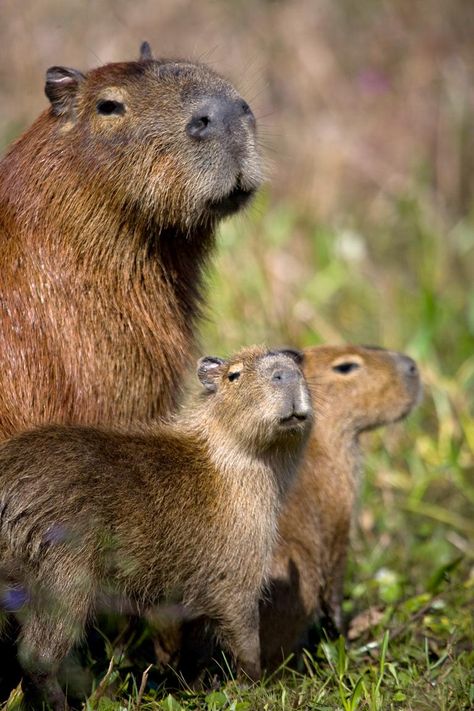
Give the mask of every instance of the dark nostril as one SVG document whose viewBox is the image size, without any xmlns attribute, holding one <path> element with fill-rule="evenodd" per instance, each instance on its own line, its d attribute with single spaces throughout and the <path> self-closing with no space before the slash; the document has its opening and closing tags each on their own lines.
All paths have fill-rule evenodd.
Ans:
<svg viewBox="0 0 474 711">
<path fill-rule="evenodd" d="M 208 128 L 211 122 L 210 116 L 206 115 L 194 116 L 188 124 L 186 130 L 189 136 L 193 138 L 200 139 L 206 138 L 209 132 Z"/>
<path fill-rule="evenodd" d="M 296 380 L 297 376 L 297 372 L 293 370 L 287 369 L 281 369 L 275 370 L 272 374 L 271 379 L 273 383 L 280 384 L 287 383 Z"/>
<path fill-rule="evenodd" d="M 254 129 L 256 125 L 255 117 L 250 107 L 246 101 L 242 99 L 241 104 L 241 109 L 244 115 L 248 120 L 249 123 Z"/>
<path fill-rule="evenodd" d="M 199 118 L 198 118 L 195 120 L 197 125 L 200 127 L 206 128 L 209 124 L 210 122 L 210 118 L 207 116 L 203 116 Z"/>
<path fill-rule="evenodd" d="M 414 360 L 408 356 L 402 355 L 400 357 L 400 361 L 401 367 L 404 373 L 405 374 L 411 377 L 418 377 L 418 368 Z"/>
</svg>

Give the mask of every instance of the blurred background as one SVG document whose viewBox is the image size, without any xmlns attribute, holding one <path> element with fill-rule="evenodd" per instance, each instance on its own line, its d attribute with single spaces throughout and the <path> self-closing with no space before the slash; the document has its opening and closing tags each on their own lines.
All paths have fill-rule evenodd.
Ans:
<svg viewBox="0 0 474 711">
<path fill-rule="evenodd" d="M 252 209 L 222 225 L 218 256 L 209 277 L 210 307 L 202 335 L 202 351 L 223 354 L 250 342 L 299 345 L 348 341 L 377 344 L 406 351 L 419 360 L 425 384 L 425 402 L 408 422 L 371 436 L 354 547 L 351 593 L 347 603 L 348 612 L 369 604 L 372 598 L 392 603 L 423 591 L 437 570 L 457 570 L 457 588 L 473 592 L 474 480 L 474 2 L 468 0 L 208 0 L 67 0 L 0 0 L 0 146 L 2 150 L 48 105 L 43 90 L 45 69 L 55 63 L 84 69 L 111 61 L 137 58 L 140 41 L 148 39 L 156 56 L 183 56 L 207 62 L 234 82 L 257 115 L 268 182 Z M 445 641 L 466 633 L 465 622 L 439 621 L 435 632 Z"/>
</svg>

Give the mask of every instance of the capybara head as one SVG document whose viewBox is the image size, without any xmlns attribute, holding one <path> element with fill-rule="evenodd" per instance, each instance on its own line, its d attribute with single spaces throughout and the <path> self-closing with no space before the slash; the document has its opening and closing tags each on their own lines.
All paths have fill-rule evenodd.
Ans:
<svg viewBox="0 0 474 711">
<path fill-rule="evenodd" d="M 330 415 L 332 422 L 338 420 L 340 429 L 347 429 L 359 432 L 396 421 L 406 416 L 421 397 L 421 385 L 418 369 L 414 360 L 404 354 L 377 347 L 343 345 L 305 348 L 303 369 L 312 393 L 316 401 L 320 398 L 324 413 Z"/>
<path fill-rule="evenodd" d="M 69 163 L 71 171 L 78 171 L 100 186 L 104 192 L 126 207 L 139 203 L 141 214 L 152 223 L 158 218 L 160 226 L 178 226 L 184 230 L 234 212 L 250 198 L 262 180 L 256 141 L 256 122 L 251 110 L 232 85 L 207 66 L 180 60 L 153 59 L 148 44 L 143 43 L 139 61 L 108 64 L 84 73 L 75 69 L 56 66 L 47 71 L 45 91 L 51 103 L 51 113 L 57 124 L 57 152 L 70 149 Z"/>
<path fill-rule="evenodd" d="M 251 347 L 242 350 L 229 360 L 213 357 L 201 358 L 198 364 L 198 377 L 205 390 L 206 406 L 211 408 L 212 415 L 221 431 L 247 446 L 261 451 L 278 442 L 289 442 L 293 439 L 296 443 L 309 432 L 312 420 L 312 405 L 306 382 L 300 367 L 303 355 L 298 351 L 289 349 L 270 351 L 260 347 Z"/>
</svg>

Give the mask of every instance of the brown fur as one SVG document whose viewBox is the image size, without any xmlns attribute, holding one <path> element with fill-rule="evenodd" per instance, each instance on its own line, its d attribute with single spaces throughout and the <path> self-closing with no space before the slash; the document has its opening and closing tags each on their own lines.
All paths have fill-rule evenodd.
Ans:
<svg viewBox="0 0 474 711">
<path fill-rule="evenodd" d="M 46 423 L 127 424 L 136 419 L 146 421 L 169 410 L 176 400 L 183 374 L 193 352 L 196 324 L 202 305 L 204 271 L 214 244 L 215 227 L 219 219 L 244 203 L 261 182 L 253 115 L 232 86 L 208 67 L 184 61 L 153 60 L 146 46 L 139 61 L 109 64 L 85 73 L 58 67 L 48 70 L 46 88 L 51 105 L 10 149 L 0 164 L 0 440 L 30 426 Z M 238 103 L 244 112 L 225 126 L 227 130 L 210 140 L 194 140 L 185 132 L 189 120 L 207 98 L 218 96 Z M 125 105 L 124 115 L 101 115 L 97 107 L 100 100 L 117 101 Z"/>
<path fill-rule="evenodd" d="M 66 703 L 56 679 L 57 667 L 105 596 L 131 600 L 142 612 L 161 600 L 180 603 L 189 614 L 202 614 L 214 621 L 222 643 L 235 654 L 240 667 L 254 679 L 259 676 L 258 600 L 270 561 L 280 500 L 291 481 L 310 428 L 312 410 L 307 387 L 299 367 L 286 351 L 273 353 L 255 347 L 241 351 L 229 361 L 202 358 L 197 372 L 206 392 L 189 413 L 170 424 L 156 425 L 149 433 L 127 434 L 84 427 L 51 426 L 22 434 L 0 445 L 0 554 L 2 568 L 10 571 L 9 592 L 26 591 L 30 600 L 21 613 L 22 629 L 20 657 L 29 682 L 58 710 Z"/>
<path fill-rule="evenodd" d="M 419 377 L 414 362 L 406 356 L 381 349 L 347 345 L 305 348 L 303 369 L 313 398 L 318 407 L 318 422 L 311 434 L 301 467 L 284 503 L 278 520 L 279 538 L 274 550 L 267 590 L 260 604 L 260 638 L 263 667 L 274 670 L 303 640 L 310 626 L 318 615 L 329 615 L 337 629 L 341 630 L 341 613 L 342 591 L 351 523 L 357 491 L 360 460 L 359 434 L 365 430 L 381 426 L 405 417 L 417 401 L 420 389 Z M 201 669 L 209 662 L 214 646 L 212 632 L 204 619 L 171 624 L 168 619 L 158 619 L 155 629 L 155 645 L 158 661 L 176 666 L 188 682 L 195 682 Z M 345 373 L 333 369 L 353 363 L 360 367 Z"/>
<path fill-rule="evenodd" d="M 260 606 L 262 664 L 268 669 L 274 669 L 296 648 L 317 615 L 329 614 L 337 629 L 341 630 L 342 620 L 341 609 L 344 577 L 351 524 L 358 487 L 360 460 L 359 433 L 405 418 L 420 396 L 419 376 L 414 362 L 401 354 L 381 349 L 352 346 L 324 346 L 304 349 L 304 370 L 311 393 L 322 414 L 310 438 L 303 463 L 279 517 L 280 540 L 273 554 L 269 593 Z M 338 372 L 337 368 L 347 368 L 350 363 L 358 366 L 347 372 Z"/>
</svg>

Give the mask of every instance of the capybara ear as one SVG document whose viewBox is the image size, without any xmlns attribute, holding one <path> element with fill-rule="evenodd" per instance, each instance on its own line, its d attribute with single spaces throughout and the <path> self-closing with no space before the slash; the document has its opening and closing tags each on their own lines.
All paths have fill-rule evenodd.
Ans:
<svg viewBox="0 0 474 711">
<path fill-rule="evenodd" d="M 140 46 L 140 50 L 139 61 L 144 61 L 153 60 L 153 56 L 152 51 L 150 45 L 147 41 L 143 41 Z"/>
<path fill-rule="evenodd" d="M 221 372 L 221 367 L 226 361 L 218 357 L 208 356 L 199 359 L 197 367 L 197 375 L 201 383 L 208 392 L 215 392 L 217 388 L 217 380 Z"/>
<path fill-rule="evenodd" d="M 294 348 L 286 347 L 277 349 L 277 351 L 271 351 L 279 354 L 286 355 L 299 365 L 303 364 L 304 358 L 304 352 Z"/>
<path fill-rule="evenodd" d="M 77 70 L 65 67 L 54 66 L 48 69 L 46 73 L 46 77 L 45 92 L 52 105 L 53 113 L 58 116 L 62 115 L 66 115 L 71 112 L 74 99 L 79 85 L 85 78 L 84 74 Z"/>
</svg>

